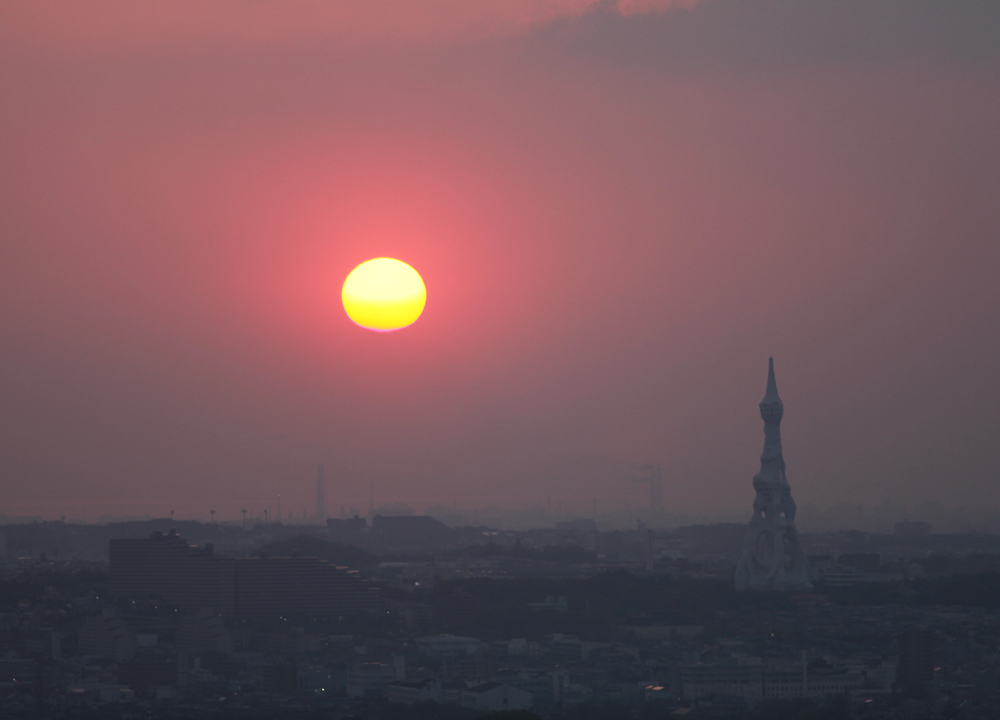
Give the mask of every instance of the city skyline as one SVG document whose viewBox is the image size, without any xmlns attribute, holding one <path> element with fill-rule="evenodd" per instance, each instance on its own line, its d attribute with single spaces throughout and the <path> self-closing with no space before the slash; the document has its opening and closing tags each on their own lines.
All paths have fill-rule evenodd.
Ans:
<svg viewBox="0 0 1000 720">
<path fill-rule="evenodd" d="M 1000 716 L 1000 131 L 1000 3 L 996 0 L 226 0 L 30 0 L 3 4 L 0 40 L 0 715 L 23 718 L 326 720 L 901 720 L 994 720 Z"/>
</svg>

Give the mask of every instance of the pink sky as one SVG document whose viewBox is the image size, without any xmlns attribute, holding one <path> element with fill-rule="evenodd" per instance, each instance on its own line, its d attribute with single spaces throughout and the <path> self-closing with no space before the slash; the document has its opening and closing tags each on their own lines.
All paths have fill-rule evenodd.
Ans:
<svg viewBox="0 0 1000 720">
<path fill-rule="evenodd" d="M 294 0 L 283 2 L 259 2 L 180 0 L 164 3 L 137 3 L 126 0 L 97 0 L 86 4 L 45 0 L 12 3 L 7 9 L 4 34 L 9 41 L 25 47 L 113 54 L 124 49 L 135 51 L 160 46 L 176 47 L 196 43 L 215 43 L 227 46 L 271 46 L 311 39 L 351 46 L 477 42 L 496 36 L 520 35 L 551 22 L 597 12 L 626 17 L 663 13 L 670 9 L 694 7 L 698 0 L 470 0 Z"/>
<path fill-rule="evenodd" d="M 997 391 L 1000 151 L 999 15 L 989 3 L 802 4 L 716 0 L 664 10 L 663 3 L 441 2 L 89 4 L 33 2 L 9 5 L 1 28 L 0 207 L 0 513 L 86 517 L 212 507 L 233 520 L 241 507 L 309 505 L 316 462 L 327 464 L 329 505 L 366 505 L 369 482 L 383 501 L 524 505 L 552 497 L 576 508 L 642 502 L 643 490 L 612 476 L 616 462 L 663 463 L 670 508 L 682 512 L 749 512 L 762 435 L 757 409 L 772 354 L 786 411 L 783 429 L 789 477 L 797 502 L 1000 504 Z M 429 288 L 425 316 L 406 331 L 382 336 L 353 327 L 339 306 L 340 284 L 354 265 L 375 256 L 396 256 L 417 268 Z"/>
</svg>

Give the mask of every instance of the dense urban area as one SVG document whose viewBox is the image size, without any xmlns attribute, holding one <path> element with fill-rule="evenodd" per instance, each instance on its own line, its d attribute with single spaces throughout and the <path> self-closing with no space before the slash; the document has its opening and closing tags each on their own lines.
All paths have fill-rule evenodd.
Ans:
<svg viewBox="0 0 1000 720">
<path fill-rule="evenodd" d="M 578 519 L 535 530 L 499 530 L 484 526 L 452 527 L 431 516 L 373 516 L 297 525 L 258 522 L 219 524 L 164 519 L 91 525 L 38 521 L 2 526 L 3 569 L 0 584 L 0 703 L 3 718 L 356 718 L 460 720 L 503 711 L 509 717 L 586 720 L 677 718 L 871 719 L 890 718 L 994 719 L 1000 717 L 1000 541 L 998 535 L 937 533 L 927 522 L 899 522 L 891 533 L 802 533 L 813 589 L 795 593 L 736 592 L 733 579 L 747 525 L 735 523 L 653 530 L 639 522 L 630 530 L 600 531 L 593 520 Z"/>
</svg>

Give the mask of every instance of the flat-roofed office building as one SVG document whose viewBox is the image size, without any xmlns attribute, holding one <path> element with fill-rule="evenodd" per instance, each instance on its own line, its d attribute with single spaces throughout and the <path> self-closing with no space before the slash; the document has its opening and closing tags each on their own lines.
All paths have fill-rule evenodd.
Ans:
<svg viewBox="0 0 1000 720">
<path fill-rule="evenodd" d="M 116 596 L 127 596 L 135 599 L 155 597 L 166 603 L 189 609 L 209 607 L 223 614 L 239 617 L 260 617 L 276 615 L 319 617 L 343 617 L 378 608 L 380 604 L 379 592 L 355 571 L 331 565 L 323 560 L 302 557 L 237 559 L 215 555 L 212 545 L 201 547 L 191 545 L 172 531 L 168 534 L 156 533 L 144 539 L 114 539 L 110 541 L 110 592 Z"/>
</svg>

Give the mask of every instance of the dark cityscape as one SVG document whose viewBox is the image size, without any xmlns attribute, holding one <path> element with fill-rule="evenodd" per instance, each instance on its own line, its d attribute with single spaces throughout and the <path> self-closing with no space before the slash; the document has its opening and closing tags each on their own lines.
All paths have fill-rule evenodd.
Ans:
<svg viewBox="0 0 1000 720">
<path fill-rule="evenodd" d="M 470 718 L 490 712 L 526 709 L 544 718 L 923 718 L 992 718 L 1000 712 L 1000 535 L 934 533 L 927 522 L 899 522 L 891 535 L 850 531 L 802 534 L 812 588 L 792 593 L 737 592 L 732 583 L 746 526 L 730 524 L 600 531 L 592 520 L 579 519 L 529 531 L 449 526 L 430 516 L 375 516 L 371 519 L 330 519 L 326 525 L 219 525 L 166 519 L 97 525 L 38 522 L 5 526 L 6 558 L 0 601 L 1 689 L 5 717 L 102 718 Z"/>
</svg>

